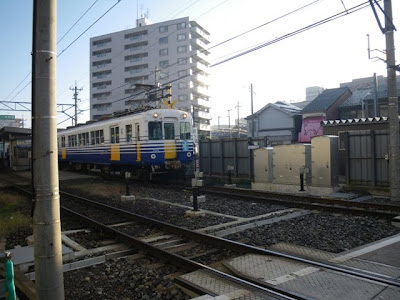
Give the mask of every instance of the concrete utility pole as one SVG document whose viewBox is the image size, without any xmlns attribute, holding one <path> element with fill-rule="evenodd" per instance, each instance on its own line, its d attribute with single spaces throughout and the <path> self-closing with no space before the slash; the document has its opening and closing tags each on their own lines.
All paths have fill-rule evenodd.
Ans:
<svg viewBox="0 0 400 300">
<path fill-rule="evenodd" d="M 57 0 L 34 0 L 33 13 L 32 79 L 32 160 L 33 206 L 32 210 L 33 216 L 35 276 L 37 299 L 64 299 L 62 251 L 59 194 L 57 147 L 56 92 L 56 42 Z"/>
<path fill-rule="evenodd" d="M 70 90 L 74 91 L 73 98 L 75 101 L 75 116 L 74 121 L 75 121 L 73 125 L 75 125 L 75 127 L 78 123 L 77 118 L 78 118 L 77 109 L 78 108 L 77 104 L 78 100 L 81 100 L 79 99 L 78 98 L 78 92 L 82 91 L 84 89 L 82 88 L 78 89 L 77 86 L 76 80 L 75 82 L 75 86 L 74 88 L 70 88 Z"/>
<path fill-rule="evenodd" d="M 251 99 L 251 117 L 252 133 L 251 137 L 254 138 L 254 131 L 255 133 L 254 126 L 254 119 L 253 102 L 253 86 L 251 83 L 250 87 Z"/>
<path fill-rule="evenodd" d="M 230 113 L 232 109 L 231 109 L 226 110 L 228 111 L 228 122 L 229 136 L 231 139 L 231 135 L 230 122 Z"/>
<path fill-rule="evenodd" d="M 392 7 L 391 0 L 384 0 L 384 11 L 386 15 L 385 20 L 386 51 L 387 75 L 389 123 L 389 148 L 390 157 L 389 161 L 390 165 L 390 197 L 392 201 L 400 201 L 399 184 L 399 130 L 398 107 L 397 87 L 396 78 L 394 40 L 393 32 L 395 28 L 392 22 Z"/>
</svg>

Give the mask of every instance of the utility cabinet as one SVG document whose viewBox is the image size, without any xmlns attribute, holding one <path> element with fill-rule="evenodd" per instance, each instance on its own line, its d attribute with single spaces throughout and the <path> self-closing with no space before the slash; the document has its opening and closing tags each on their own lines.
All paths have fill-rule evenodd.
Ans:
<svg viewBox="0 0 400 300">
<path fill-rule="evenodd" d="M 326 136 L 321 136 L 311 138 L 312 173 L 312 186 L 323 187 L 334 187 L 338 185 L 339 172 L 338 167 L 338 136 L 324 135 Z"/>
<path fill-rule="evenodd" d="M 273 180 L 273 149 L 272 147 L 269 147 L 265 148 L 259 148 L 254 151 L 254 181 L 256 182 L 265 183 L 272 182 Z"/>
<path fill-rule="evenodd" d="M 273 151 L 273 183 L 280 184 L 287 184 L 300 185 L 300 173 L 304 173 L 305 184 L 308 185 L 310 184 L 309 175 L 311 168 L 311 144 L 292 144 L 290 145 L 282 145 L 274 146 Z"/>
</svg>

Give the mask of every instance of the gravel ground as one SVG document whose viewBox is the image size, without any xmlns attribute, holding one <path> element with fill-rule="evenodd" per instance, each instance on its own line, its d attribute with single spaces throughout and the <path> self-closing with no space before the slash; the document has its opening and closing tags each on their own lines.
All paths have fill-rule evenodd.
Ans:
<svg viewBox="0 0 400 300">
<path fill-rule="evenodd" d="M 150 261 L 140 261 L 132 263 L 123 258 L 87 268 L 65 273 L 64 277 L 65 293 L 66 299 L 116 299 L 120 300 L 137 299 L 149 300 L 158 299 L 170 299 L 185 300 L 190 298 L 177 288 L 173 284 L 172 280 L 165 277 L 167 275 L 176 272 L 176 269 L 172 267 L 165 267 L 161 269 L 149 269 L 145 266 L 152 262 Z"/>
<path fill-rule="evenodd" d="M 259 227 L 235 234 L 230 235 L 226 238 L 239 241 L 256 246 L 266 247 L 279 242 L 285 242 L 335 253 L 340 253 L 389 236 L 400 233 L 400 229 L 391 225 L 389 221 L 383 221 L 370 218 L 356 217 L 340 215 L 336 215 L 328 213 L 313 213 L 299 218 L 279 222 L 279 223 Z"/>
<path fill-rule="evenodd" d="M 266 226 L 256 228 L 235 234 L 228 237 L 232 239 L 263 247 L 280 242 L 292 243 L 321 250 L 337 253 L 348 250 L 385 237 L 399 233 L 400 229 L 391 226 L 389 222 L 366 218 L 337 215 L 326 213 L 313 213 L 302 217 Z M 189 299 L 182 292 L 174 287 L 171 280 L 164 276 L 176 271 L 172 266 L 159 269 L 149 269 L 145 266 L 150 262 L 131 262 L 125 259 L 110 261 L 101 265 L 65 273 L 64 275 L 66 299 Z M 233 218 L 214 216 L 209 216 L 202 218 L 189 218 L 184 216 L 186 209 L 149 200 L 138 200 L 133 203 L 129 202 L 121 203 L 120 196 L 125 189 L 122 185 L 122 192 L 115 192 L 110 183 L 110 194 L 105 193 L 100 197 L 95 198 L 110 204 L 152 217 L 156 217 L 160 220 L 193 229 L 201 228 L 234 220 Z M 199 204 L 201 208 L 240 217 L 250 217 L 283 209 L 278 206 L 255 204 L 243 201 L 216 197 L 207 195 L 207 202 Z M 156 189 L 154 185 L 141 184 L 131 185 L 132 194 L 140 197 L 161 199 L 176 203 L 187 204 L 191 193 L 190 189 L 181 192 L 177 192 L 171 189 Z M 33 233 L 28 229 L 7 237 L 7 245 L 9 249 L 16 245 L 24 245 L 25 237 Z M 98 246 L 96 239 L 96 234 L 89 233 L 81 235 L 81 242 L 88 247 Z M 63 230 L 82 228 L 72 220 L 62 220 L 62 226 Z M 218 253 L 211 253 L 208 257 L 204 258 L 207 262 L 218 260 Z M 109 184 L 100 180 L 100 185 L 92 185 L 89 189 L 93 190 L 100 186 Z"/>
</svg>

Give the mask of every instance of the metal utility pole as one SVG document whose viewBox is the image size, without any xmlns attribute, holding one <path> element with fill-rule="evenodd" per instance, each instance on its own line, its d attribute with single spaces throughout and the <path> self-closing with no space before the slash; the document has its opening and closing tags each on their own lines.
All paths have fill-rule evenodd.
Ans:
<svg viewBox="0 0 400 300">
<path fill-rule="evenodd" d="M 240 130 L 239 123 L 240 125 L 239 118 L 239 109 L 241 106 L 239 104 L 239 100 L 237 103 L 237 106 L 234 107 L 237 108 L 237 118 L 238 134 L 238 138 L 240 138 Z"/>
<path fill-rule="evenodd" d="M 32 167 L 33 201 L 32 213 L 33 217 L 34 247 L 35 276 L 37 299 L 64 299 L 63 270 L 62 253 L 58 171 L 56 101 L 56 44 L 57 0 L 34 0 L 33 11 L 32 75 Z"/>
<path fill-rule="evenodd" d="M 77 86 L 76 80 L 75 82 L 75 86 L 74 88 L 70 88 L 70 90 L 74 91 L 73 98 L 75 101 L 75 105 L 74 103 L 75 109 L 75 119 L 74 117 L 75 124 L 72 124 L 76 126 L 78 124 L 77 119 L 78 121 L 77 117 L 78 113 L 77 115 L 77 106 L 78 108 L 77 104 L 78 100 L 81 100 L 79 99 L 78 98 L 78 92 L 82 91 L 84 89 L 82 88 L 78 89 Z"/>
<path fill-rule="evenodd" d="M 251 137 L 254 138 L 254 131 L 255 133 L 254 126 L 254 119 L 253 102 L 253 86 L 251 83 L 250 87 L 251 99 L 251 117 L 252 115 L 251 121 L 252 129 L 252 133 Z"/>
<path fill-rule="evenodd" d="M 228 122 L 229 136 L 231 139 L 231 135 L 230 122 L 230 111 L 233 109 L 229 109 L 227 110 L 228 112 Z"/>
<path fill-rule="evenodd" d="M 389 149 L 390 157 L 389 161 L 390 165 L 390 197 L 392 201 L 400 201 L 399 184 L 399 130 L 398 105 L 395 58 L 394 37 L 393 33 L 394 29 L 392 14 L 392 7 L 391 0 L 384 0 L 385 24 L 386 50 L 387 75 L 389 123 Z"/>
<path fill-rule="evenodd" d="M 374 100 L 374 115 L 375 117 L 379 117 L 380 115 L 379 109 L 378 96 L 378 85 L 376 73 L 375 72 L 373 77 L 374 91 L 374 95 L 375 93 Z"/>
</svg>

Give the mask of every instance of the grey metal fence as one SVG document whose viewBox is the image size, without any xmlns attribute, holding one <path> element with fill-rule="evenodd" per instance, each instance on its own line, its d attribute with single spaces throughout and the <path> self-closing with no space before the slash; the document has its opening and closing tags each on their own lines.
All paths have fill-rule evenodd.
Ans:
<svg viewBox="0 0 400 300">
<path fill-rule="evenodd" d="M 347 184 L 367 186 L 378 186 L 385 187 L 389 186 L 389 162 L 388 158 L 389 150 L 389 136 L 387 130 L 367 130 L 365 131 L 357 131 L 343 132 L 339 134 L 340 138 L 339 149 L 339 171 Z"/>
<path fill-rule="evenodd" d="M 234 168 L 233 174 L 235 177 L 250 178 L 251 176 L 251 167 L 249 144 L 249 139 L 245 138 L 238 139 L 237 137 L 233 139 L 211 139 L 201 140 L 199 143 L 199 148 L 200 170 L 201 171 L 209 175 L 227 176 L 228 172 L 228 166 L 233 166 Z M 266 140 L 263 138 L 256 138 L 252 140 L 253 144 L 257 144 L 261 147 L 266 147 Z"/>
</svg>

